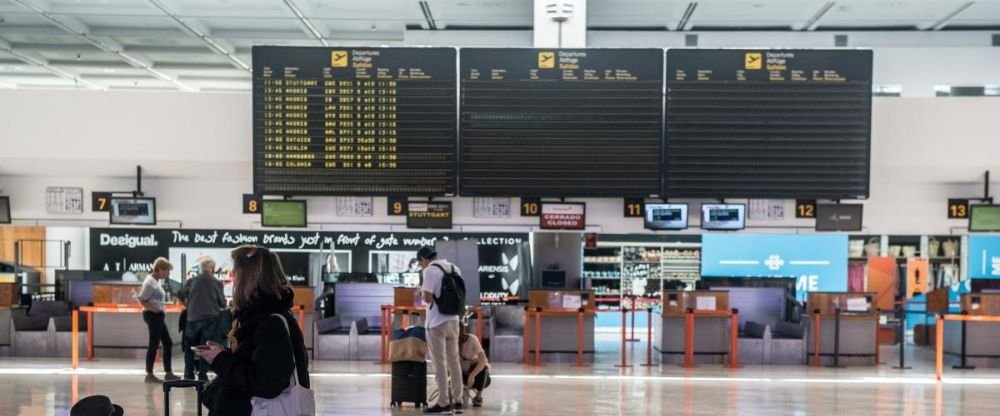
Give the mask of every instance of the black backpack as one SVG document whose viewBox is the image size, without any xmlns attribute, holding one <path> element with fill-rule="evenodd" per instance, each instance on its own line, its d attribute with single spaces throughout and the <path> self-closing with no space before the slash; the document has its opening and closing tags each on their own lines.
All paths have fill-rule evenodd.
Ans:
<svg viewBox="0 0 1000 416">
<path fill-rule="evenodd" d="M 441 270 L 444 275 L 442 279 L 441 290 L 441 297 L 434 297 L 434 305 L 436 305 L 439 313 L 446 315 L 464 315 L 465 311 L 465 301 L 466 289 L 463 278 L 457 273 L 455 273 L 454 266 L 451 267 L 451 271 L 448 271 L 438 264 L 432 264 L 436 267 Z"/>
</svg>

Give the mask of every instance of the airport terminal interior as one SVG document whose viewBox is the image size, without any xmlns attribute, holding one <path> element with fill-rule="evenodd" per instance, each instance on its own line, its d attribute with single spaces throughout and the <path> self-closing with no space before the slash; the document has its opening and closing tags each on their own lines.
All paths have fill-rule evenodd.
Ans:
<svg viewBox="0 0 1000 416">
<path fill-rule="evenodd" d="M 992 196 L 1000 184 L 1000 0 L 0 0 L 0 415 L 418 415 L 426 412 L 511 415 L 993 415 L 1000 376 L 1000 205 Z M 445 360 L 454 346 L 463 360 L 448 393 Z M 264 310 L 284 317 L 288 332 L 268 323 Z"/>
</svg>

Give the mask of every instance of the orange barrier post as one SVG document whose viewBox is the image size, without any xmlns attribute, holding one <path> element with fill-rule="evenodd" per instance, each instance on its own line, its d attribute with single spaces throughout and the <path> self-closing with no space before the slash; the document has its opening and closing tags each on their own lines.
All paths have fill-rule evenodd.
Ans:
<svg viewBox="0 0 1000 416">
<path fill-rule="evenodd" d="M 87 310 L 87 351 L 88 361 L 92 361 L 94 357 L 93 344 L 94 335 L 93 316 L 93 312 Z"/>
<path fill-rule="evenodd" d="M 820 367 L 820 339 L 821 317 L 817 310 L 814 314 L 814 360 L 813 367 Z"/>
<path fill-rule="evenodd" d="M 627 351 L 626 346 L 628 341 L 627 338 L 627 333 L 628 329 L 627 324 L 627 315 L 629 311 L 626 307 L 622 306 L 622 320 L 621 343 L 621 364 L 615 367 L 622 368 L 631 367 L 627 363 Z"/>
<path fill-rule="evenodd" d="M 300 305 L 298 313 L 298 316 L 300 329 L 304 334 L 305 330 L 305 312 L 304 305 Z"/>
<path fill-rule="evenodd" d="M 575 367 L 584 367 L 583 358 L 583 336 L 584 308 L 581 307 L 577 312 L 577 362 Z"/>
<path fill-rule="evenodd" d="M 730 341 L 729 368 L 734 369 L 741 368 L 739 361 L 739 313 L 737 309 L 733 309 L 730 316 L 731 324 Z"/>
<path fill-rule="evenodd" d="M 647 308 L 647 362 L 641 366 L 654 366 L 652 359 L 652 345 L 653 341 L 652 334 L 652 316 L 653 308 Z"/>
<path fill-rule="evenodd" d="M 71 317 L 71 350 L 72 368 L 77 370 L 79 362 L 79 346 L 78 342 L 79 328 L 79 310 L 73 309 Z"/>
<path fill-rule="evenodd" d="M 689 309 L 686 313 L 685 318 L 684 358 L 684 368 L 695 368 L 694 355 L 694 329 L 695 319 L 693 311 Z"/>
<path fill-rule="evenodd" d="M 523 359 L 523 364 L 528 365 L 530 361 L 530 350 L 529 346 L 530 340 L 529 333 L 531 313 L 531 308 L 525 306 L 525 317 L 523 339 L 524 346 Z"/>
<path fill-rule="evenodd" d="M 943 366 L 943 339 L 944 331 L 943 327 L 944 323 L 944 316 L 939 313 L 936 317 L 936 325 L 935 332 L 936 338 L 935 342 L 936 346 L 936 367 L 935 365 L 936 373 L 936 378 L 939 382 L 942 380 Z"/>
<path fill-rule="evenodd" d="M 877 366 L 881 364 L 880 359 L 880 347 L 878 339 L 878 334 L 880 326 L 880 319 L 876 319 L 875 322 L 875 365 Z M 881 315 L 880 311 L 876 308 L 876 314 Z M 905 327 L 903 332 L 905 333 Z M 902 337 L 905 338 L 905 335 Z"/>
<path fill-rule="evenodd" d="M 535 366 L 541 366 L 540 356 L 541 342 L 541 316 L 542 308 L 536 308 L 535 313 L 535 354 Z"/>
<path fill-rule="evenodd" d="M 381 310 L 382 315 L 381 330 L 381 348 L 380 363 L 384 364 L 388 362 L 388 349 L 389 335 L 391 334 L 392 318 L 391 305 L 382 305 Z"/>
</svg>

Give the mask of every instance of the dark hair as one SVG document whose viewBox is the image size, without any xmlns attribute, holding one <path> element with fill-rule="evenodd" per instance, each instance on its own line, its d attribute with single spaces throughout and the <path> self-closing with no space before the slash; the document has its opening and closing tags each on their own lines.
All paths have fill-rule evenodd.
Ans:
<svg viewBox="0 0 1000 416">
<path fill-rule="evenodd" d="M 284 271 L 278 256 L 266 248 L 252 245 L 242 245 L 231 251 L 234 278 L 233 299 L 234 306 L 238 310 L 247 308 L 255 300 L 267 297 L 281 298 L 283 294 L 291 289 L 288 279 Z"/>
</svg>

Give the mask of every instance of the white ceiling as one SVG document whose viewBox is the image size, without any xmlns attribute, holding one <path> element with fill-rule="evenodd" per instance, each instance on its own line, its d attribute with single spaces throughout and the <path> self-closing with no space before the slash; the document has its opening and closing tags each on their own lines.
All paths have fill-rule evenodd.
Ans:
<svg viewBox="0 0 1000 416">
<path fill-rule="evenodd" d="M 70 88 L 120 90 L 137 89 L 204 91 L 250 90 L 250 47 L 256 44 L 287 45 L 401 45 L 406 30 L 491 29 L 531 29 L 533 0 L 0 0 L 0 88 Z M 588 27 L 592 29 L 645 30 L 866 30 L 870 29 L 929 30 L 1000 26 L 1000 1 L 936 0 L 887 1 L 877 0 L 824 1 L 820 0 L 588 0 Z"/>
</svg>

